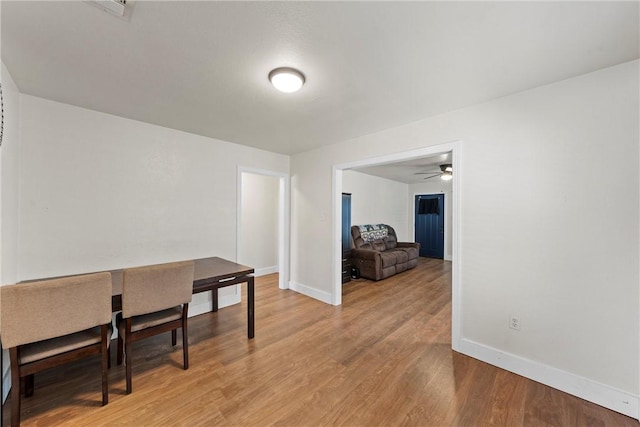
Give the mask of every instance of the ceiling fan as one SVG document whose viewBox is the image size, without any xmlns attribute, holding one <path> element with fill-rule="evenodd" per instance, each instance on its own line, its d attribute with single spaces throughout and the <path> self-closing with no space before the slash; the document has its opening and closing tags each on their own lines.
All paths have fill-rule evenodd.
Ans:
<svg viewBox="0 0 640 427">
<path fill-rule="evenodd" d="M 436 171 L 426 172 L 417 172 L 414 174 L 419 175 L 421 174 L 426 175 L 431 175 L 424 178 L 425 180 L 437 177 L 439 176 L 442 180 L 451 180 L 453 177 L 453 173 L 452 164 L 442 164 L 438 166 L 440 167 L 440 172 Z"/>
</svg>

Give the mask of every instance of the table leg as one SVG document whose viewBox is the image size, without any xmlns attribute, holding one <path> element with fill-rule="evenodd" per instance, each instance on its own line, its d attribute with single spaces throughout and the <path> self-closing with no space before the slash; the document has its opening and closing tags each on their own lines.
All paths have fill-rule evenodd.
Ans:
<svg viewBox="0 0 640 427">
<path fill-rule="evenodd" d="M 250 339 L 254 338 L 254 308 L 255 304 L 254 291 L 254 277 L 249 277 L 247 282 L 248 308 L 248 338 Z"/>
<path fill-rule="evenodd" d="M 217 312 L 218 310 L 218 288 L 216 288 L 212 290 L 212 310 L 213 312 Z"/>
</svg>

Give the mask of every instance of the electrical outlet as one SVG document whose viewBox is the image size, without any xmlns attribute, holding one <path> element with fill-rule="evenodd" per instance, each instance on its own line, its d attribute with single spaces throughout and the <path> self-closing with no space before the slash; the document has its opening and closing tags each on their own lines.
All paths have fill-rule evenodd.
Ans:
<svg viewBox="0 0 640 427">
<path fill-rule="evenodd" d="M 510 315 L 509 322 L 509 328 L 516 330 L 521 330 L 521 322 L 519 317 L 514 315 Z"/>
</svg>

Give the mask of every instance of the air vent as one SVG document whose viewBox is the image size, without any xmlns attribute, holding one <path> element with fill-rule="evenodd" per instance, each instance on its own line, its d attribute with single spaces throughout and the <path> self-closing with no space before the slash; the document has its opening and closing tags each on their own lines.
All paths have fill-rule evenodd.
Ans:
<svg viewBox="0 0 640 427">
<path fill-rule="evenodd" d="M 135 6 L 136 0 L 84 0 L 84 2 L 117 18 L 126 21 L 130 21 L 133 10 Z"/>
<path fill-rule="evenodd" d="M 122 17 L 124 16 L 126 7 L 126 0 L 93 0 L 97 5 L 106 11 L 115 15 Z"/>
</svg>

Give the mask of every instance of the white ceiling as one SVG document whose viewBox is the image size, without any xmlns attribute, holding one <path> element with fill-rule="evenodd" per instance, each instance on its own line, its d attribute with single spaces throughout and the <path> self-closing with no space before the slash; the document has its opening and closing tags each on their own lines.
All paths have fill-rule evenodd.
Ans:
<svg viewBox="0 0 640 427">
<path fill-rule="evenodd" d="M 278 2 L 136 1 L 129 21 L 113 17 L 84 1 L 1 1 L 1 57 L 22 92 L 107 113 L 286 154 L 295 153 L 330 144 L 639 58 L 639 2 Z M 278 66 L 294 66 L 306 74 L 307 82 L 300 92 L 286 95 L 278 92 L 268 84 L 267 73 Z"/>
<path fill-rule="evenodd" d="M 429 182 L 432 183 L 438 183 L 440 179 L 437 177 L 427 178 L 441 172 L 440 165 L 447 164 L 452 164 L 452 155 L 449 151 L 449 153 L 394 163 L 366 167 L 355 169 L 358 172 L 380 177 L 409 184 Z M 455 178 L 455 170 L 454 172 L 454 180 Z"/>
</svg>

